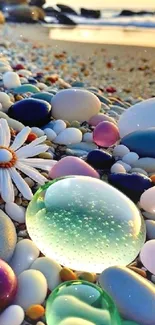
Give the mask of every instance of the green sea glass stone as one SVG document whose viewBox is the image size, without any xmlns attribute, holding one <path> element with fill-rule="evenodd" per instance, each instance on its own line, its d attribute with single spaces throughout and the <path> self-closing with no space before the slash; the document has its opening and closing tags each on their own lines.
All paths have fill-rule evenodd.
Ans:
<svg viewBox="0 0 155 325">
<path fill-rule="evenodd" d="M 121 325 L 120 317 L 116 307 L 113 302 L 109 295 L 96 285 L 90 283 L 85 281 L 70 281 L 62 284 L 53 291 L 50 295 L 47 300 L 46 309 L 46 317 L 47 325 L 85 325 L 89 324 L 98 325 Z"/>
<path fill-rule="evenodd" d="M 105 182 L 94 178 L 83 176 L 70 176 L 54 180 L 41 187 L 34 196 L 28 207 L 26 215 L 26 222 L 29 235 L 44 255 L 55 260 L 62 265 L 75 270 L 101 273 L 105 268 L 115 265 L 121 265 L 126 266 L 135 259 L 144 243 L 146 234 L 144 221 L 136 205 L 120 192 L 116 189 Z"/>
</svg>

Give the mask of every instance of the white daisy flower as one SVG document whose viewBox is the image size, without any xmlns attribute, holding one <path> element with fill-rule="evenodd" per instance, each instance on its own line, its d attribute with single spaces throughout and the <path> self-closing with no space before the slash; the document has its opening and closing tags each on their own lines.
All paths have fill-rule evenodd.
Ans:
<svg viewBox="0 0 155 325">
<path fill-rule="evenodd" d="M 10 145 L 11 136 L 10 129 L 6 120 L 4 119 L 0 119 L 0 194 L 2 198 L 5 202 L 14 202 L 15 197 L 13 183 L 15 184 L 18 189 L 25 199 L 31 200 L 33 196 L 31 189 L 25 181 L 17 170 L 21 171 L 23 173 L 41 185 L 43 185 L 47 180 L 44 176 L 39 173 L 35 168 L 49 171 L 52 166 L 57 162 L 53 160 L 48 160 L 36 158 L 30 158 L 47 151 L 49 147 L 42 143 L 46 140 L 46 136 L 42 136 L 31 142 L 31 143 L 24 146 L 23 145 L 31 131 L 31 128 L 27 127 L 23 128 L 17 135 L 14 140 L 12 144 Z"/>
</svg>

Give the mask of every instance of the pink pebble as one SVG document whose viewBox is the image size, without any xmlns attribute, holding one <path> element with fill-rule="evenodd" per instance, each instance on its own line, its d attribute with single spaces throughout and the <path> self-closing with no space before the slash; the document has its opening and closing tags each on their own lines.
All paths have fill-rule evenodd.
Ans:
<svg viewBox="0 0 155 325">
<path fill-rule="evenodd" d="M 72 175 L 91 176 L 89 177 L 99 178 L 99 174 L 97 173 L 95 169 L 94 169 L 81 159 L 76 157 L 69 156 L 61 159 L 57 164 L 53 166 L 49 173 L 50 178 L 55 179 L 63 176 Z"/>
<path fill-rule="evenodd" d="M 119 139 L 119 131 L 116 125 L 115 124 L 108 121 L 106 121 L 99 123 L 95 128 L 93 134 L 93 139 L 95 143 L 99 146 L 104 147 L 106 148 L 111 146 L 115 144 Z"/>
<path fill-rule="evenodd" d="M 102 113 L 98 113 L 100 114 L 97 114 L 90 118 L 89 122 L 88 123 L 93 126 L 97 126 L 100 122 L 106 121 L 111 122 L 115 124 L 115 120 L 113 118 Z"/>
</svg>

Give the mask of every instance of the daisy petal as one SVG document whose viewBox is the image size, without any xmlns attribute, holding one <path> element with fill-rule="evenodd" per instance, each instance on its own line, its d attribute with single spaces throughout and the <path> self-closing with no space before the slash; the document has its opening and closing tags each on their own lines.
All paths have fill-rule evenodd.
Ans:
<svg viewBox="0 0 155 325">
<path fill-rule="evenodd" d="M 57 162 L 58 161 L 53 160 L 36 158 L 28 158 L 26 159 L 20 159 L 20 162 L 29 166 L 49 171 Z"/>
<path fill-rule="evenodd" d="M 23 172 L 26 175 L 38 183 L 42 185 L 46 182 L 47 182 L 47 179 L 43 176 L 35 169 L 34 168 L 21 163 L 22 162 L 17 161 L 16 166 L 16 168 Z"/>
<path fill-rule="evenodd" d="M 9 169 L 10 174 L 13 181 L 18 189 L 25 199 L 30 200 L 32 199 L 33 195 L 31 190 L 29 186 L 28 185 L 21 176 L 16 170 L 13 166 L 12 168 Z"/>
<path fill-rule="evenodd" d="M 9 128 L 7 120 L 2 118 L 0 122 L 1 122 L 0 128 L 2 128 L 3 135 L 2 137 L 3 143 L 0 144 L 7 147 L 11 146 L 10 145 L 10 139 L 11 137 L 10 132 L 10 128 Z"/>
<path fill-rule="evenodd" d="M 26 140 L 31 131 L 31 128 L 27 127 L 24 128 L 19 132 L 15 138 L 14 142 L 13 143 L 10 148 L 15 151 L 16 150 L 22 146 Z"/>
<path fill-rule="evenodd" d="M 27 145 L 25 146 L 30 148 L 31 146 L 31 148 L 38 145 L 39 144 L 45 141 L 46 141 L 47 137 L 46 135 L 44 136 L 42 136 L 36 139 Z"/>
<path fill-rule="evenodd" d="M 1 193 L 2 199 L 6 202 L 14 202 L 14 190 L 12 182 L 8 169 L 0 169 L 0 183 L 2 184 L 1 189 Z"/>
<path fill-rule="evenodd" d="M 39 145 L 35 147 L 31 147 L 25 146 L 16 151 L 16 154 L 18 158 L 24 158 L 31 157 L 35 156 L 39 154 L 47 151 L 49 147 L 48 146 L 43 144 L 44 145 Z"/>
</svg>

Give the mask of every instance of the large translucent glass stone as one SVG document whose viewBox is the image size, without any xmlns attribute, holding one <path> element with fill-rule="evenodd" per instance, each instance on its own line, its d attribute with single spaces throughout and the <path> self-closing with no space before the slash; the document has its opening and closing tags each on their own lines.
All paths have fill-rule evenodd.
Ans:
<svg viewBox="0 0 155 325">
<path fill-rule="evenodd" d="M 71 282 L 66 282 L 55 289 L 48 298 L 46 306 L 46 319 L 48 325 L 75 325 L 73 324 L 82 325 L 88 324 L 95 325 L 120 325 L 121 323 L 120 317 L 112 299 L 101 289 L 97 286 L 84 281 L 69 281 Z"/>
<path fill-rule="evenodd" d="M 39 189 L 28 206 L 26 218 L 27 228 L 30 236 L 37 246 L 45 256 L 54 259 L 62 265 L 69 267 L 74 270 L 86 271 L 99 273 L 109 266 L 118 265 L 127 265 L 135 259 L 139 252 L 145 240 L 145 227 L 143 219 L 139 211 L 133 202 L 116 189 L 108 184 L 98 179 L 82 176 L 68 176 L 48 183 Z"/>
</svg>

